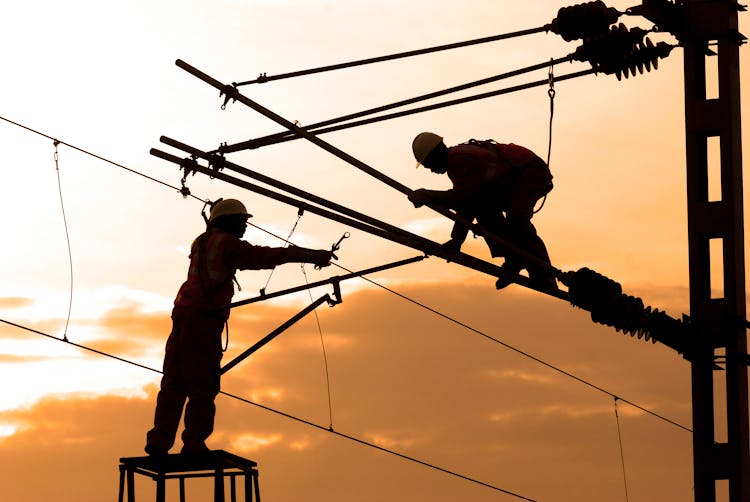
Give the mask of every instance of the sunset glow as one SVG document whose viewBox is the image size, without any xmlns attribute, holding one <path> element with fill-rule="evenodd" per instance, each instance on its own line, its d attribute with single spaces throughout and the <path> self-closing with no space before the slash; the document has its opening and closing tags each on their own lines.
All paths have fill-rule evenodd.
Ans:
<svg viewBox="0 0 750 502">
<path fill-rule="evenodd" d="M 239 198 L 253 215 L 244 239 L 263 246 L 295 245 L 328 249 L 345 234 L 335 266 L 317 270 L 311 265 L 285 264 L 275 270 L 241 271 L 236 301 L 415 256 L 422 253 L 200 174 L 185 179 L 193 197 L 181 197 L 178 167 L 148 154 L 152 147 L 187 156 L 159 142 L 162 134 L 205 150 L 279 132 L 282 128 L 237 102 L 224 103 L 217 91 L 174 65 L 178 58 L 227 83 L 543 26 L 574 1 L 396 1 L 140 0 L 117 2 L 12 2 L 3 8 L 4 86 L 0 106 L 0 140 L 5 147 L 0 192 L 5 237 L 0 256 L 0 450 L 0 502 L 98 502 L 116 497 L 119 458 L 141 455 L 152 420 L 174 296 L 186 276 L 190 243 L 205 228 L 199 199 Z M 341 282 L 342 303 L 322 305 L 224 376 L 211 446 L 258 461 L 262 500 L 396 501 L 517 501 L 498 487 L 534 500 L 592 502 L 624 499 L 623 471 L 631 501 L 676 502 L 693 498 L 690 364 L 670 348 L 631 337 L 591 321 L 588 313 L 558 299 L 514 285 L 497 292 L 494 277 L 433 256 L 413 264 Z M 553 265 L 564 271 L 589 267 L 621 283 L 624 290 L 677 318 L 689 312 L 684 103 L 682 50 L 678 48 L 653 71 L 620 81 L 604 73 L 556 83 L 550 165 L 555 187 L 533 222 L 548 247 Z M 566 56 L 578 46 L 551 33 L 540 34 L 339 71 L 240 87 L 241 92 L 286 118 L 305 125 Z M 319 136 L 409 188 L 448 189 L 449 179 L 415 167 L 410 142 L 420 130 L 441 133 L 447 145 L 487 138 L 524 145 L 547 159 L 550 118 L 548 87 L 540 87 Z M 227 155 L 233 162 L 442 244 L 448 240 L 453 223 L 426 207 L 416 209 L 404 195 L 303 139 Z M 230 321 L 225 364 L 332 288 L 325 286 L 235 308 Z M 465 96 L 548 78 L 548 68 L 457 94 Z M 742 47 L 742 113 L 750 118 L 750 52 Z M 461 251 L 498 265 L 483 240 L 469 236 Z M 557 77 L 589 67 L 576 61 L 555 66 Z M 139 479 L 138 500 L 153 497 L 152 481 Z M 639 2 L 612 0 L 605 3 L 622 11 Z M 750 36 L 749 15 L 740 13 L 740 32 Z M 651 27 L 641 18 L 622 16 L 624 24 Z M 674 41 L 667 34 L 652 33 L 653 41 Z M 71 286 L 68 239 L 73 260 Z"/>
</svg>

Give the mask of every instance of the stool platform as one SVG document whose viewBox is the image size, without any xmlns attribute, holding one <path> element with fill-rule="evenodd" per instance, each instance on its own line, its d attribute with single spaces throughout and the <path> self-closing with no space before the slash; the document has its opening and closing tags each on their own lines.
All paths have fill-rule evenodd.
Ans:
<svg viewBox="0 0 750 502">
<path fill-rule="evenodd" d="M 213 450 L 205 453 L 195 454 L 172 454 L 156 456 L 125 457 L 120 459 L 119 472 L 119 502 L 123 502 L 127 490 L 127 502 L 135 502 L 135 473 L 144 475 L 156 481 L 156 502 L 165 502 L 166 492 L 166 479 L 179 479 L 180 502 L 185 502 L 185 479 L 214 477 L 214 502 L 225 502 L 225 490 L 224 477 L 230 477 L 230 502 L 237 502 L 236 483 L 236 476 L 244 476 L 245 502 L 260 502 L 257 463 L 222 450 Z"/>
</svg>

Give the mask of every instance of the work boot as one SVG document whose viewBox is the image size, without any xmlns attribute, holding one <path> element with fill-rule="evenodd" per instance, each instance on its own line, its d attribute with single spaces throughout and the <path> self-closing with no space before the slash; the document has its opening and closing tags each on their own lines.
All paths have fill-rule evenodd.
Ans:
<svg viewBox="0 0 750 502">
<path fill-rule="evenodd" d="M 199 443 L 197 444 L 187 444 L 183 446 L 180 453 L 186 455 L 198 455 L 207 453 L 211 451 L 204 443 Z"/>
<path fill-rule="evenodd" d="M 515 266 L 504 264 L 500 267 L 502 273 L 499 275 L 495 285 L 496 289 L 500 290 L 515 282 L 515 276 L 517 276 L 521 269 L 515 267 Z"/>
<path fill-rule="evenodd" d="M 147 444 L 144 449 L 146 453 L 150 456 L 155 457 L 164 457 L 168 455 L 168 451 L 162 448 L 159 448 L 149 444 Z"/>
<path fill-rule="evenodd" d="M 558 289 L 556 280 L 553 274 L 549 272 L 539 272 L 530 274 L 530 278 L 529 283 L 532 288 L 537 289 L 543 291 L 554 291 Z"/>
</svg>

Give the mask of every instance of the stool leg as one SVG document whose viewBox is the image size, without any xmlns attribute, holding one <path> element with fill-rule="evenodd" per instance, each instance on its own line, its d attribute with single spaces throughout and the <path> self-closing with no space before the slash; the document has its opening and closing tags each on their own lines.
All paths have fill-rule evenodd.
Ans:
<svg viewBox="0 0 750 502">
<path fill-rule="evenodd" d="M 253 502 L 252 482 L 253 476 L 253 471 L 244 471 L 244 482 L 245 498 L 245 502 Z"/>
<path fill-rule="evenodd" d="M 256 502 L 260 502 L 259 478 L 259 472 L 256 470 L 254 473 L 254 478 L 253 476 L 254 482 L 254 487 L 256 499 Z"/>
<path fill-rule="evenodd" d="M 127 470 L 127 484 L 128 498 L 128 502 L 135 502 L 134 479 L 134 472 L 131 470 Z"/>
<path fill-rule="evenodd" d="M 181 502 L 185 502 L 185 481 L 184 477 L 180 477 L 179 480 L 180 501 Z"/>
<path fill-rule="evenodd" d="M 163 475 L 159 475 L 156 479 L 156 502 L 165 502 L 165 479 Z"/>
<path fill-rule="evenodd" d="M 218 467 L 215 471 L 215 481 L 214 498 L 215 502 L 225 502 L 224 494 L 224 490 L 223 469 Z"/>
<path fill-rule="evenodd" d="M 119 487 L 118 502 L 123 502 L 124 490 L 124 466 L 120 464 L 119 469 Z"/>
</svg>

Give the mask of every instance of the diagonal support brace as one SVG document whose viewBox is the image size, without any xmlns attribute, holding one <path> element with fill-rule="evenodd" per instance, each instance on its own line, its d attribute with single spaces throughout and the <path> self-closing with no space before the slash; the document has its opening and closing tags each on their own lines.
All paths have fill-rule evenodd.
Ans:
<svg viewBox="0 0 750 502">
<path fill-rule="evenodd" d="M 340 290 L 336 286 L 334 294 L 337 298 L 333 299 L 328 293 L 322 296 L 264 337 L 224 366 L 220 369 L 220 374 L 224 374 L 238 364 L 275 338 L 293 325 L 298 321 L 313 311 L 324 302 L 328 302 L 331 307 L 341 302 Z"/>
</svg>

